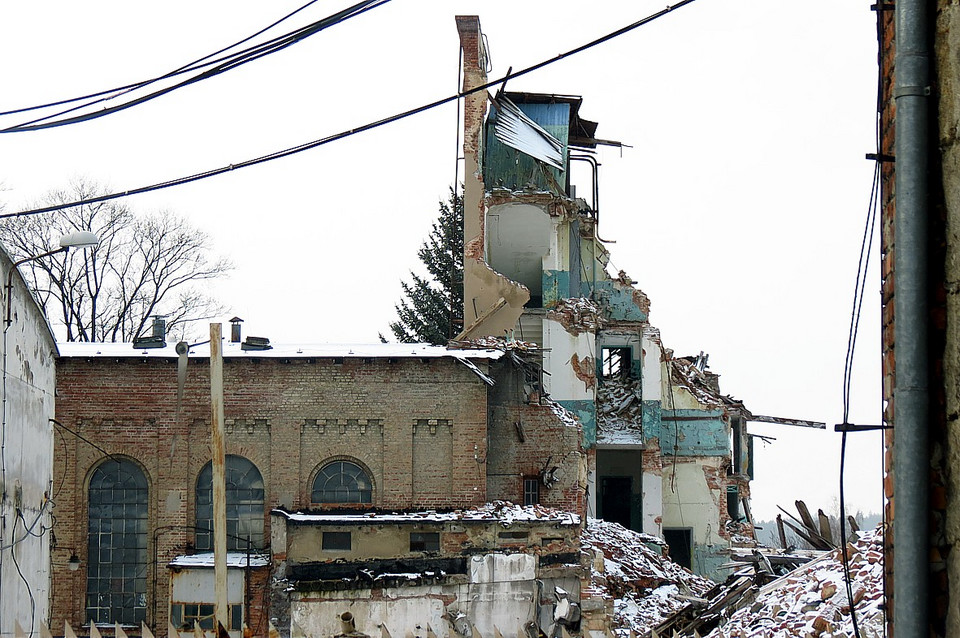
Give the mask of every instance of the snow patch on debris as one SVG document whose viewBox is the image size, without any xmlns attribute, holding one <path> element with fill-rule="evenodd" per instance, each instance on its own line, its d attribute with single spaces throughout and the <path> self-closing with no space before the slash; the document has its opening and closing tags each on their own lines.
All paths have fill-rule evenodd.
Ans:
<svg viewBox="0 0 960 638">
<path fill-rule="evenodd" d="M 603 556 L 603 572 L 595 569 L 592 574 L 593 586 L 603 592 L 604 596 L 613 599 L 614 616 L 612 624 L 618 637 L 625 638 L 632 632 L 645 634 L 664 619 L 687 604 L 683 596 L 700 596 L 716 585 L 712 581 L 694 574 L 662 554 L 666 544 L 658 537 L 631 531 L 618 524 L 590 518 L 581 538 L 582 545 L 600 551 Z"/>
<path fill-rule="evenodd" d="M 642 417 L 643 411 L 641 381 L 621 377 L 620 379 L 604 379 L 597 389 L 597 408 L 598 442 L 607 444 L 618 443 L 643 443 Z"/>
<path fill-rule="evenodd" d="M 280 509 L 273 510 L 272 514 L 281 515 L 291 521 L 305 523 L 379 524 L 384 523 L 422 522 L 483 521 L 495 521 L 506 527 L 516 522 L 550 522 L 560 525 L 580 525 L 580 519 L 578 515 L 562 510 L 536 505 L 523 506 L 504 501 L 494 501 L 477 507 L 447 512 L 427 511 L 394 513 L 372 512 L 361 514 L 343 514 L 327 513 L 319 514 L 290 512 Z"/>
<path fill-rule="evenodd" d="M 753 603 L 734 612 L 727 622 L 706 635 L 710 638 L 745 638 L 762 637 L 784 638 L 788 636 L 852 638 L 854 633 L 840 550 L 838 549 L 762 587 Z M 883 530 L 879 527 L 873 531 L 861 533 L 858 540 L 847 545 L 855 613 L 860 634 L 865 638 L 877 638 L 884 635 L 883 590 Z"/>
</svg>

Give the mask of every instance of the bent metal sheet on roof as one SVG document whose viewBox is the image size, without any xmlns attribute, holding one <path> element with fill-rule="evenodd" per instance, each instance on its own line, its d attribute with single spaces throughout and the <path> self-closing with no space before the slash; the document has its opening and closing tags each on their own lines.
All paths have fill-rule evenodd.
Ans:
<svg viewBox="0 0 960 638">
<path fill-rule="evenodd" d="M 499 95 L 495 101 L 498 108 L 494 126 L 495 135 L 500 142 L 560 170 L 564 170 L 563 144 L 522 112 L 517 106 L 504 95 Z"/>
</svg>

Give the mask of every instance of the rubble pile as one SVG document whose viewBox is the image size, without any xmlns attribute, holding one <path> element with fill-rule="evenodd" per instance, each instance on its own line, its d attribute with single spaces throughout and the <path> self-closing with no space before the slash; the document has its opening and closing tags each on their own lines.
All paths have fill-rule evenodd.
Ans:
<svg viewBox="0 0 960 638">
<path fill-rule="evenodd" d="M 728 620 L 708 634 L 709 638 L 729 638 L 801 636 L 807 638 L 851 638 L 854 634 L 840 551 L 837 549 L 760 588 L 754 600 L 731 614 Z M 858 540 L 847 545 L 847 551 L 856 617 L 860 635 L 866 638 L 878 638 L 884 634 L 883 595 L 883 534 L 880 527 L 873 531 L 860 533 Z"/>
<path fill-rule="evenodd" d="M 565 298 L 559 300 L 555 306 L 547 312 L 547 317 L 558 321 L 572 334 L 576 335 L 582 332 L 595 332 L 604 326 L 600 307 L 589 299 L 583 298 Z"/>
<path fill-rule="evenodd" d="M 597 413 L 598 435 L 606 442 L 617 437 L 618 433 L 628 434 L 632 437 L 636 437 L 637 433 L 641 431 L 643 405 L 642 404 L 641 381 L 625 378 L 603 380 L 597 391 Z"/>
<path fill-rule="evenodd" d="M 617 635 L 623 638 L 633 633 L 645 635 L 665 618 L 687 604 L 688 597 L 699 597 L 714 587 L 716 583 L 692 573 L 663 555 L 664 541 L 657 537 L 631 531 L 618 524 L 590 518 L 581 538 L 582 545 L 597 550 L 603 554 L 602 572 L 599 565 L 595 565 L 592 576 L 593 586 L 614 601 L 614 616 L 612 625 Z M 650 544 L 658 548 L 651 550 Z"/>
</svg>

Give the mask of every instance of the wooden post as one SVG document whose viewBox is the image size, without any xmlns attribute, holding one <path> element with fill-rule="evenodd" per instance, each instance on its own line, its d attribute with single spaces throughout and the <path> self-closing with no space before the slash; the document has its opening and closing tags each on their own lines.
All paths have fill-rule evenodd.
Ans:
<svg viewBox="0 0 960 638">
<path fill-rule="evenodd" d="M 211 394 L 211 440 L 214 546 L 215 604 L 215 619 L 224 626 L 228 626 L 226 515 L 224 419 L 223 390 L 223 367 L 221 333 L 221 323 L 210 323 L 210 372 Z"/>
</svg>

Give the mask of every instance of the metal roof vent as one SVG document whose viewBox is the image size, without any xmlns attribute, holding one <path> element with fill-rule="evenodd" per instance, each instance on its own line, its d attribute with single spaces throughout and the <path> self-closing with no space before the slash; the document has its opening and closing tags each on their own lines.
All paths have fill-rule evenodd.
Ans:
<svg viewBox="0 0 960 638">
<path fill-rule="evenodd" d="M 154 349 L 166 347 L 165 336 L 166 321 L 164 316 L 157 315 L 153 317 L 152 332 L 151 336 L 145 336 L 133 339 L 133 347 L 136 349 Z"/>
<path fill-rule="evenodd" d="M 260 351 L 272 349 L 268 338 L 249 336 L 241 343 L 241 350 L 246 351 Z"/>
</svg>

